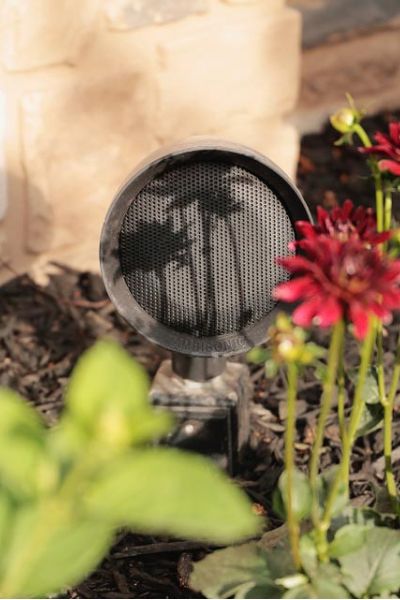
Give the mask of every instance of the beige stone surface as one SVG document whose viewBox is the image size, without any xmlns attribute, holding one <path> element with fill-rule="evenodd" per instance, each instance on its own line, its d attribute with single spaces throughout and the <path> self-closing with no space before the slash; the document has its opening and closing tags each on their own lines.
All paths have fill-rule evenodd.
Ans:
<svg viewBox="0 0 400 600">
<path fill-rule="evenodd" d="M 109 26 L 112 29 L 126 31 L 140 27 L 153 24 L 161 24 L 167 22 L 176 20 L 187 16 L 206 12 L 208 7 L 208 0 L 108 0 L 105 9 Z"/>
<path fill-rule="evenodd" d="M 69 89 L 27 93 L 22 100 L 22 114 L 24 134 L 24 164 L 27 176 L 29 201 L 32 213 L 36 213 L 36 222 L 30 214 L 30 249 L 38 237 L 38 229 L 46 229 L 46 213 L 53 221 L 51 247 L 55 257 L 70 256 L 76 255 L 75 267 L 85 254 L 89 265 L 97 268 L 97 247 L 102 219 L 115 191 L 127 174 L 141 157 L 156 147 L 149 120 L 152 112 L 149 102 L 151 95 L 145 91 L 147 83 L 144 76 L 131 71 L 120 78 L 115 77 L 96 79 Z"/>
<path fill-rule="evenodd" d="M 217 17 L 206 22 L 194 22 L 187 25 L 183 35 L 169 38 L 160 42 L 158 50 L 161 67 L 157 74 L 159 85 L 160 107 L 157 117 L 157 130 L 162 139 L 174 139 L 200 133 L 220 133 L 229 129 L 231 122 L 251 116 L 246 123 L 251 127 L 250 119 L 284 114 L 294 106 L 298 91 L 300 28 L 299 16 L 295 11 L 285 10 L 270 14 L 266 11 L 259 10 L 258 18 L 254 19 L 254 11 L 241 11 L 237 9 L 229 11 L 229 20 L 225 18 L 223 22 Z M 282 52 L 282 39 L 285 39 L 285 52 Z"/>
<path fill-rule="evenodd" d="M 110 202 L 122 182 L 139 161 L 158 147 L 194 135 L 216 136 L 248 145 L 266 154 L 290 174 L 294 174 L 298 148 L 298 136 L 294 128 L 285 121 L 285 114 L 293 108 L 298 90 L 300 25 L 297 13 L 284 7 L 284 0 L 249 2 L 232 5 L 220 0 L 209 0 L 209 12 L 192 14 L 168 23 L 110 31 L 110 0 L 100 3 L 95 0 L 83 0 L 78 4 L 71 0 L 6 0 L 3 4 L 3 23 L 17 16 L 2 42 L 3 61 L 8 70 L 0 73 L 7 109 L 3 146 L 5 183 L 3 202 L 9 205 L 0 229 L 3 261 L 8 254 L 12 270 L 22 270 L 34 267 L 38 273 L 49 260 L 60 260 L 79 268 L 98 269 L 98 243 L 101 226 Z M 0 279 L 9 278 L 11 271 L 2 269 Z M 116 8 L 123 6 L 122 0 L 113 0 Z M 200 6 L 200 1 L 194 0 L 191 6 Z"/>
<path fill-rule="evenodd" d="M 331 114 L 346 103 L 345 94 L 350 92 L 359 106 L 372 113 L 385 109 L 398 108 L 400 104 L 400 23 L 394 22 L 392 26 L 361 36 L 357 36 L 335 43 L 331 43 L 307 50 L 303 53 L 302 70 L 302 82 L 299 103 L 291 121 L 302 132 L 314 131 L 320 127 Z"/>
<path fill-rule="evenodd" d="M 83 45 L 91 34 L 99 4 L 97 0 L 3 0 L 0 7 L 1 39 L 1 55 L 3 64 L 9 71 L 19 71 L 37 68 L 64 62 L 74 63 Z"/>
</svg>

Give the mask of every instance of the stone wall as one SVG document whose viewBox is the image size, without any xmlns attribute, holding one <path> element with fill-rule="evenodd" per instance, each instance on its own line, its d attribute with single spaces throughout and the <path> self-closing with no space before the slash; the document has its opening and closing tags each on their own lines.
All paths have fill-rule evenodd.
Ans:
<svg viewBox="0 0 400 600">
<path fill-rule="evenodd" d="M 326 123 L 328 116 L 346 103 L 344 94 L 349 93 L 355 98 L 357 105 L 371 113 L 400 108 L 400 0 L 289 0 L 289 4 L 301 11 L 303 18 L 303 29 L 302 80 L 300 96 L 292 121 L 301 133 L 317 131 Z"/>
<path fill-rule="evenodd" d="M 286 6 L 284 0 L 62 0 L 2 0 L 0 7 L 1 36 L 0 47 L 0 222 L 1 280 L 30 267 L 40 271 L 49 260 L 61 261 L 80 268 L 97 269 L 98 238 L 104 215 L 118 186 L 139 160 L 161 145 L 192 135 L 214 135 L 247 144 L 265 153 L 293 176 L 298 150 L 298 137 L 295 129 L 285 121 L 285 116 L 294 106 L 298 91 L 300 31 L 299 14 Z"/>
</svg>

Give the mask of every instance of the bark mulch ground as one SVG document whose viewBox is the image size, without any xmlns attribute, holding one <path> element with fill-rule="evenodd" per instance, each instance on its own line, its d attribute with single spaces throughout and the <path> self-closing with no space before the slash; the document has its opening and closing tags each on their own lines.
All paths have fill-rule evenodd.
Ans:
<svg viewBox="0 0 400 600">
<path fill-rule="evenodd" d="M 63 391 L 74 364 L 81 353 L 99 337 L 112 336 L 123 344 L 152 375 L 167 353 L 149 343 L 126 325 L 114 310 L 106 295 L 99 275 L 75 271 L 60 265 L 57 274 L 52 276 L 46 288 L 40 287 L 27 276 L 16 277 L 0 290 L 0 383 L 16 390 L 41 412 L 49 425 L 54 423 L 62 407 Z M 66 597 L 77 598 L 191 598 L 202 597 L 190 591 L 187 584 L 191 561 L 200 558 L 208 549 L 200 544 L 126 534 L 122 535 L 100 567 L 82 584 L 67 592 Z M 280 523 L 272 513 L 271 496 L 282 467 L 284 421 L 287 414 L 282 376 L 267 381 L 262 368 L 252 367 L 255 394 L 252 412 L 253 429 L 250 447 L 244 455 L 237 481 L 268 516 L 272 527 Z M 303 138 L 298 175 L 299 186 L 312 209 L 319 203 L 329 207 L 349 197 L 357 203 L 373 205 L 373 191 L 363 159 L 352 149 L 331 146 L 337 135 L 328 127 L 320 134 Z M 375 497 L 375 486 L 383 479 L 382 435 L 378 432 L 360 439 L 353 456 L 352 473 L 352 488 L 360 503 L 372 504 Z M 297 436 L 296 447 L 299 465 L 306 465 L 315 433 L 315 423 L 319 408 L 320 383 L 311 372 L 306 372 L 299 389 Z M 337 461 L 341 450 L 336 419 L 332 417 L 326 430 L 322 463 L 324 470 Z M 396 321 L 387 333 L 385 361 L 391 365 L 399 325 Z M 400 475 L 400 419 L 395 417 L 394 435 L 395 474 Z M 400 118 L 399 114 L 381 114 L 366 121 L 368 130 L 384 128 L 391 117 Z M 350 348 L 346 364 L 357 363 L 356 346 Z"/>
</svg>

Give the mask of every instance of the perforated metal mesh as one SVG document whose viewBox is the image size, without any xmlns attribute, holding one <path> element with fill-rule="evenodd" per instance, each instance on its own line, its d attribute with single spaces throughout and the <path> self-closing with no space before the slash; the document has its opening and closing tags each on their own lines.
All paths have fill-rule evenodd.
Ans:
<svg viewBox="0 0 400 600">
<path fill-rule="evenodd" d="M 275 305 L 271 293 L 276 284 L 288 279 L 286 272 L 276 264 L 276 257 L 288 254 L 288 243 L 295 238 L 292 225 L 281 202 L 262 180 L 240 167 L 210 162 L 193 162 L 171 168 L 153 180 L 133 199 L 125 216 L 120 236 L 120 258 L 122 274 L 131 293 L 142 308 L 159 322 L 177 331 L 201 337 L 205 337 L 238 332 L 267 315 Z"/>
</svg>

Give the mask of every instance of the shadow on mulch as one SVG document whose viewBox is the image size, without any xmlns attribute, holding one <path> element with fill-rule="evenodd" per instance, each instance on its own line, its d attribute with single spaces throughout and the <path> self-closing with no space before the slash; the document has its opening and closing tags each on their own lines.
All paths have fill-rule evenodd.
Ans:
<svg viewBox="0 0 400 600">
<path fill-rule="evenodd" d="M 9 386 L 19 392 L 42 413 L 48 424 L 54 424 L 62 407 L 62 395 L 70 373 L 79 355 L 99 337 L 110 336 L 122 343 L 152 376 L 167 353 L 152 345 L 126 325 L 116 313 L 106 296 L 100 277 L 60 266 L 58 274 L 53 275 L 45 288 L 41 288 L 26 276 L 17 277 L 2 288 L 0 294 L 0 384 Z M 191 561 L 201 558 L 208 549 L 199 544 L 122 533 L 109 555 L 95 572 L 83 583 L 64 595 L 71 598 L 201 598 L 187 587 Z M 272 512 L 271 496 L 282 468 L 283 436 L 286 407 L 282 375 L 267 381 L 262 368 L 252 366 L 252 375 L 255 386 L 251 446 L 245 454 L 237 480 L 261 511 L 267 513 L 271 528 L 279 524 Z M 373 192 L 363 160 L 356 152 L 346 148 L 332 148 L 336 133 L 328 128 L 321 134 L 303 138 L 299 170 L 299 185 L 312 208 L 321 202 L 326 208 L 349 197 L 355 202 L 373 205 Z M 352 490 L 359 503 L 371 504 L 374 500 L 374 485 L 383 480 L 382 437 L 379 432 L 360 439 L 353 456 L 352 471 Z M 300 468 L 306 467 L 315 432 L 315 422 L 319 408 L 320 385 L 311 372 L 306 372 L 301 382 L 299 392 L 296 451 Z M 321 462 L 323 470 L 338 461 L 340 452 L 339 434 L 336 419 L 332 416 L 327 426 Z M 385 362 L 391 365 L 399 323 L 391 326 L 386 342 Z M 394 447 L 395 471 L 398 477 L 400 468 L 400 422 L 396 414 L 394 426 Z M 386 127 L 390 115 L 382 115 L 366 120 L 368 131 Z M 357 364 L 357 350 L 354 344 L 346 358 L 347 364 Z"/>
</svg>

